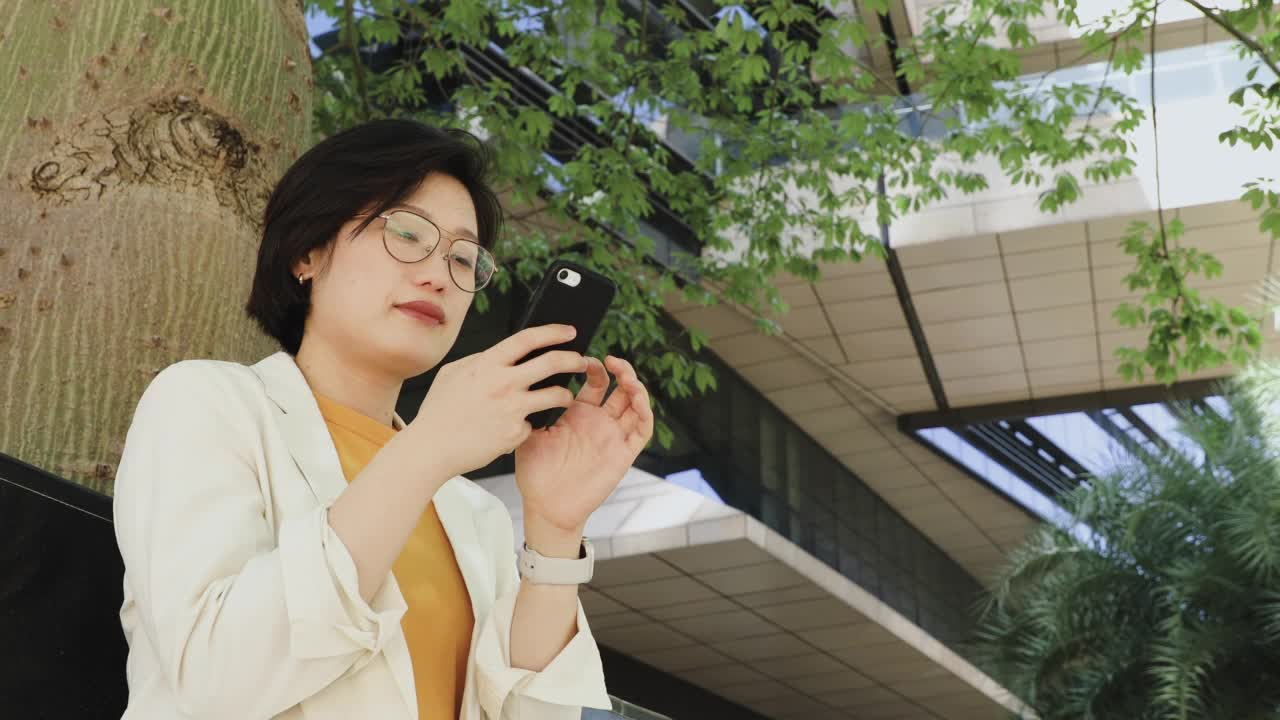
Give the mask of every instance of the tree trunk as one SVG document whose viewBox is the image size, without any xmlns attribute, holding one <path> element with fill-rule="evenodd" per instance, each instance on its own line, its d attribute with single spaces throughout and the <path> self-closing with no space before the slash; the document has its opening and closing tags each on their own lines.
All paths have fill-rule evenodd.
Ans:
<svg viewBox="0 0 1280 720">
<path fill-rule="evenodd" d="M 109 493 L 128 425 L 141 392 L 158 370 L 180 359 L 200 357 L 252 362 L 275 348 L 243 314 L 256 256 L 261 213 L 273 182 L 308 143 L 312 80 L 307 37 L 300 0 L 4 0 L 0 23 L 0 203 L 5 232 L 0 235 L 0 452 Z"/>
</svg>

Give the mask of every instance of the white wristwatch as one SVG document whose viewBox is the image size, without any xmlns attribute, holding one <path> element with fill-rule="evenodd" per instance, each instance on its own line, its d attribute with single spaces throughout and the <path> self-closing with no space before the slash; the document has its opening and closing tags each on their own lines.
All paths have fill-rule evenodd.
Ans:
<svg viewBox="0 0 1280 720">
<path fill-rule="evenodd" d="M 535 584 L 568 585 L 585 584 L 592 579 L 595 555 L 593 546 L 585 536 L 581 543 L 580 558 L 574 559 L 545 557 L 523 543 L 518 553 L 518 567 L 521 576 Z"/>
</svg>

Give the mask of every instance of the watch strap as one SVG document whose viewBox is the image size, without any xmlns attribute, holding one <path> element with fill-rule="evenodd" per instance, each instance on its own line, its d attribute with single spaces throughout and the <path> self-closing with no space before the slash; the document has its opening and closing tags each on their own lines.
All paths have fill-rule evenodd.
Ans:
<svg viewBox="0 0 1280 720">
<path fill-rule="evenodd" d="M 593 575 L 595 551 L 589 540 L 584 537 L 581 542 L 579 558 L 575 559 L 545 557 L 524 543 L 518 554 L 518 565 L 521 576 L 535 584 L 568 585 L 584 584 L 590 581 Z"/>
</svg>

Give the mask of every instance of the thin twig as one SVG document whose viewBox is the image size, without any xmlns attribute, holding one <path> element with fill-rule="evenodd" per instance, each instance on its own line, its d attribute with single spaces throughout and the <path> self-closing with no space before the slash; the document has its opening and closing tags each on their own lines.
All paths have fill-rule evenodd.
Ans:
<svg viewBox="0 0 1280 720">
<path fill-rule="evenodd" d="M 344 27 L 347 43 L 354 66 L 354 72 L 358 91 L 361 101 L 362 120 L 367 121 L 371 118 L 370 104 L 362 60 L 360 55 L 357 38 L 357 32 L 354 15 L 354 0 L 346 0 L 344 6 Z"/>
<path fill-rule="evenodd" d="M 1159 142 L 1157 115 L 1156 76 L 1156 38 L 1158 5 L 1152 8 L 1152 21 L 1150 33 L 1150 60 L 1151 64 L 1150 77 L 1151 114 L 1153 133 L 1153 145 L 1155 186 L 1157 205 L 1157 215 L 1162 261 L 1172 262 L 1169 251 L 1162 195 Z M 1176 316 L 1179 302 L 1184 298 L 1185 290 L 1182 275 L 1175 271 L 1176 291 L 1170 306 L 1171 312 Z"/>
<path fill-rule="evenodd" d="M 1107 61 L 1102 80 L 1093 104 L 1087 117 L 1082 134 L 1087 133 L 1090 128 L 1092 120 L 1100 106 L 1104 92 L 1108 85 L 1110 75 L 1113 68 L 1113 64 L 1117 46 L 1118 36 L 1109 43 L 1110 46 Z"/>
<path fill-rule="evenodd" d="M 1168 259 L 1168 251 L 1162 197 L 1158 127 L 1157 118 L 1156 79 L 1156 38 L 1157 20 L 1154 11 L 1150 33 L 1150 61 L 1151 65 L 1150 74 L 1151 114 L 1153 130 L 1153 145 L 1155 185 L 1157 204 L 1157 213 L 1162 247 L 1165 258 Z"/>
<path fill-rule="evenodd" d="M 1211 21 L 1219 26 L 1256 54 L 1274 73 L 1278 81 L 1280 81 L 1280 67 L 1254 39 L 1249 37 L 1235 26 L 1223 19 L 1221 15 L 1214 12 L 1212 8 L 1207 7 L 1195 0 L 1186 0 L 1186 2 L 1197 9 Z"/>
</svg>

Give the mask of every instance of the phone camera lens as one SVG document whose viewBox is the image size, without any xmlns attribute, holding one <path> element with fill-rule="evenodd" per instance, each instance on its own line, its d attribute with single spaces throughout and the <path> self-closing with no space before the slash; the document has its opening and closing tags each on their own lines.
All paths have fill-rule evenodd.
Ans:
<svg viewBox="0 0 1280 720">
<path fill-rule="evenodd" d="M 569 271 L 566 269 L 561 269 L 558 274 L 558 278 L 563 281 L 569 279 Z"/>
</svg>

